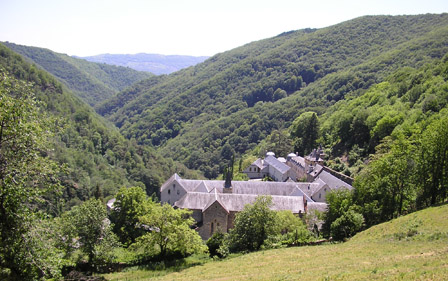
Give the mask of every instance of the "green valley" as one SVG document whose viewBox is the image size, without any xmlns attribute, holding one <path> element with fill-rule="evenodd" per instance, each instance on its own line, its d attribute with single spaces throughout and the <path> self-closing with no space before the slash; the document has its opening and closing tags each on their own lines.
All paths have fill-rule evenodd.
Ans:
<svg viewBox="0 0 448 281">
<path fill-rule="evenodd" d="M 218 280 L 298 280 L 446 280 L 448 276 L 448 204 L 448 13 L 393 16 L 364 16 L 324 28 L 289 31 L 212 56 L 203 62 L 167 75 L 156 75 L 127 68 L 91 62 L 44 49 L 0 42 L 0 279 L 12 280 L 81 279 L 88 275 L 111 280 Z M 301 169 L 295 177 L 281 171 L 292 168 Z"/>
<path fill-rule="evenodd" d="M 147 190 L 148 194 L 157 193 L 161 182 L 174 171 L 182 170 L 189 174 L 188 169 L 175 163 L 171 160 L 160 156 L 154 149 L 140 146 L 124 138 L 115 127 L 96 114 L 93 109 L 82 101 L 52 76 L 29 63 L 6 47 L 0 44 L 0 65 L 3 75 L 12 76 L 16 78 L 33 84 L 32 88 L 38 98 L 45 106 L 42 110 L 57 118 L 58 132 L 52 141 L 53 145 L 51 156 L 61 165 L 66 165 L 67 171 L 59 176 L 64 186 L 63 201 L 67 201 L 68 205 L 63 208 L 68 208 L 92 197 L 96 189 L 100 189 L 104 197 L 109 197 L 117 192 L 120 187 L 139 184 Z M 52 212 L 59 213 L 64 205 L 59 204 L 60 198 L 52 196 L 51 200 L 56 200 L 50 204 Z"/>
<path fill-rule="evenodd" d="M 136 71 L 129 68 L 97 63 L 92 63 L 63 54 L 56 53 L 50 50 L 41 48 L 24 46 L 6 42 L 3 42 L 4 45 L 23 56 L 30 62 L 35 64 L 56 77 L 75 94 L 90 105 L 93 106 L 107 99 L 135 83 L 151 76 L 152 74 L 146 72 Z"/>
<path fill-rule="evenodd" d="M 403 67 L 417 68 L 438 58 L 442 58 L 447 53 L 448 15 L 430 15 L 390 17 L 386 16 L 364 17 L 319 30 L 308 29 L 285 33 L 276 37 L 248 44 L 239 48 L 217 55 L 194 67 L 182 70 L 169 76 L 155 77 L 137 84 L 98 106 L 98 112 L 116 124 L 126 138 L 134 138 L 139 143 L 156 147 L 165 155 L 182 162 L 192 169 L 199 169 L 209 178 L 217 177 L 233 153 L 241 155 L 255 148 L 258 143 L 274 131 L 287 129 L 295 118 L 305 111 L 313 111 L 320 115 L 338 101 L 362 95 L 371 85 L 381 82 L 389 75 Z"/>
</svg>

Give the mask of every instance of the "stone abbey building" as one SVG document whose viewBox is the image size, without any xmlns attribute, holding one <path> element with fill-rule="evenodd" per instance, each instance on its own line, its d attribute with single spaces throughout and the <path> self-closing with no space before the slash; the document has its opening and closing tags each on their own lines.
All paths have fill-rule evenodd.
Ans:
<svg viewBox="0 0 448 281">
<path fill-rule="evenodd" d="M 242 211 L 245 205 L 254 203 L 257 197 L 261 195 L 268 195 L 272 197 L 273 205 L 270 209 L 277 210 L 288 210 L 297 215 L 301 216 L 312 210 L 324 211 L 326 207 L 325 198 L 326 193 L 339 188 L 353 188 L 350 184 L 342 180 L 330 170 L 324 167 L 318 150 L 314 150 L 312 155 L 303 158 L 292 154 L 288 155 L 288 159 L 278 158 L 272 153 L 268 153 L 265 159 L 258 159 L 249 167 L 245 171 L 251 179 L 258 179 L 269 176 L 276 181 L 269 181 L 253 180 L 249 181 L 199 180 L 182 179 L 178 174 L 174 174 L 160 187 L 161 203 L 167 203 L 177 208 L 193 210 L 192 216 L 197 223 L 197 229 L 202 239 L 206 240 L 216 231 L 226 232 L 233 227 L 236 213 Z M 296 180 L 306 177 L 310 182 L 297 182 Z"/>
</svg>

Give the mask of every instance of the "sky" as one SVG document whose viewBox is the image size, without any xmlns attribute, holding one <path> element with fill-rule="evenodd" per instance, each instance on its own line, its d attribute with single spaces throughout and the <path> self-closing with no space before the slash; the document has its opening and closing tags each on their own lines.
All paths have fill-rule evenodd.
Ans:
<svg viewBox="0 0 448 281">
<path fill-rule="evenodd" d="M 107 53 L 120 54 L 151 53 L 169 55 L 209 56 L 235 48 L 251 42 L 275 36 L 283 32 L 307 28 L 322 28 L 365 15 L 405 15 L 448 12 L 448 0 L 442 0 L 301 0 L 130 0 L 0 0 L 0 41 L 7 41 L 23 45 L 47 48 L 53 51 L 70 55 L 87 56 Z"/>
</svg>

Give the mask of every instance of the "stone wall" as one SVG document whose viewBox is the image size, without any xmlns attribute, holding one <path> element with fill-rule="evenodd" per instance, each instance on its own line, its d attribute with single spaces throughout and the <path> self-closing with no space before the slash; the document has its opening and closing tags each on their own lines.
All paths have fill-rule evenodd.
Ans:
<svg viewBox="0 0 448 281">
<path fill-rule="evenodd" d="M 223 208 L 219 202 L 216 201 L 206 209 L 203 213 L 203 223 L 199 230 L 199 234 L 203 240 L 209 239 L 211 235 L 219 230 L 219 231 L 223 232 L 227 232 L 228 228 L 228 212 Z"/>
</svg>

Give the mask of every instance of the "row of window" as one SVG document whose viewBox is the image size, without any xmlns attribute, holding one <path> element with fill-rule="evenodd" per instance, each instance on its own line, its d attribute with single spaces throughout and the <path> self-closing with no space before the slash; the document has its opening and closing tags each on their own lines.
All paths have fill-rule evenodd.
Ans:
<svg viewBox="0 0 448 281">
<path fill-rule="evenodd" d="M 252 170 L 252 167 L 249 167 L 249 172 L 260 172 L 260 168 L 256 167 L 255 166 Z"/>
<path fill-rule="evenodd" d="M 171 192 L 170 188 L 169 190 L 168 188 L 168 194 L 172 193 Z M 179 189 L 178 191 L 177 189 L 177 195 L 181 194 L 180 193 Z"/>
</svg>

